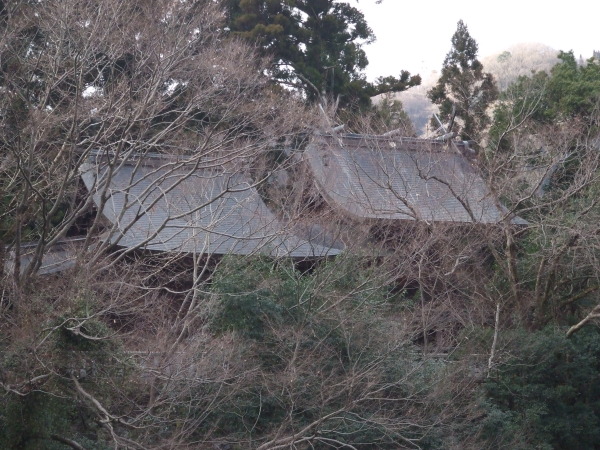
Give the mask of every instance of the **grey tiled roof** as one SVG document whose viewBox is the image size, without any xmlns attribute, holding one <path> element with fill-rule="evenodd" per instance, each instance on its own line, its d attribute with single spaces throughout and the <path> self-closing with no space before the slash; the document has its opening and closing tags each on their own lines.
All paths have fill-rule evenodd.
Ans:
<svg viewBox="0 0 600 450">
<path fill-rule="evenodd" d="M 102 212 L 114 226 L 111 240 L 118 245 L 160 251 L 211 254 L 238 254 L 242 255 L 258 253 L 275 256 L 312 257 L 338 254 L 340 250 L 311 243 L 289 233 L 281 223 L 266 206 L 255 188 L 244 175 L 237 173 L 230 174 L 195 168 L 193 163 L 156 158 L 152 161 L 132 161 L 120 165 L 107 183 L 107 165 L 92 163 L 82 168 L 82 177 L 88 189 L 93 191 L 95 204 L 100 205 L 102 188 L 107 184 L 107 201 Z"/>
<path fill-rule="evenodd" d="M 456 151 L 446 148 L 446 144 L 437 141 L 401 138 L 399 139 L 351 135 L 338 137 L 328 136 L 317 136 L 307 148 L 305 153 L 319 189 L 327 201 L 348 214 L 362 218 L 369 218 L 478 223 L 496 223 L 504 217 L 506 210 L 495 200 L 481 177 L 466 157 Z M 522 219 L 516 218 L 512 222 L 523 223 Z"/>
<path fill-rule="evenodd" d="M 78 251 L 81 250 L 81 245 L 85 239 L 77 238 L 65 239 L 44 250 L 41 264 L 36 273 L 42 275 L 58 273 L 71 268 L 75 266 Z M 21 245 L 20 254 L 20 270 L 23 274 L 32 262 L 37 248 L 37 242 L 32 242 Z M 10 273 L 14 270 L 16 257 L 16 253 L 13 248 L 8 254 L 6 259 L 4 268 L 6 273 Z"/>
</svg>

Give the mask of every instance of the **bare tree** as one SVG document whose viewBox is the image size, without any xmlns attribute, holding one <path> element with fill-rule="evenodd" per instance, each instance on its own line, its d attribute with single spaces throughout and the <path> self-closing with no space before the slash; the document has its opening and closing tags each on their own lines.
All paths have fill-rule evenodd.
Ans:
<svg viewBox="0 0 600 450">
<path fill-rule="evenodd" d="M 598 290 L 597 226 L 598 144 L 592 129 L 575 122 L 536 128 L 530 119 L 538 103 L 513 116 L 503 132 L 511 150 L 480 154 L 478 162 L 467 146 L 395 137 L 344 137 L 332 127 L 336 120 L 319 122 L 290 94 L 273 88 L 264 75 L 265 61 L 225 33 L 216 1 L 163 1 L 141 2 L 55 0 L 6 4 L 0 15 L 0 88 L 5 98 L 0 117 L 0 228 L 2 268 L 0 314 L 2 426 L 20 447 L 61 443 L 77 449 L 105 442 L 116 448 L 275 448 L 344 447 L 417 448 L 459 416 L 476 423 L 482 412 L 467 395 L 503 361 L 502 330 L 521 320 L 538 327 L 567 311 L 581 313 Z M 483 354 L 469 355 L 457 366 L 453 355 L 463 350 L 469 333 L 479 327 L 494 330 Z M 304 132 L 319 125 L 328 136 L 308 137 Z M 348 144 L 353 139 L 365 139 L 367 148 Z M 581 325 L 596 317 L 593 309 Z"/>
<path fill-rule="evenodd" d="M 247 46 L 224 35 L 221 10 L 216 2 L 135 2 L 58 0 L 47 2 L 12 2 L 3 6 L 1 23 L 3 95 L 0 182 L 2 187 L 0 216 L 3 257 L 1 291 L 3 360 L 1 381 L 7 403 L 17 409 L 35 395 L 82 409 L 83 431 L 97 427 L 99 439 L 118 447 L 187 446 L 208 413 L 237 392 L 256 368 L 242 364 L 226 337 L 214 339 L 203 325 L 207 270 L 215 262 L 200 247 L 191 252 L 181 249 L 137 263 L 135 252 L 161 239 L 160 232 L 177 220 L 214 207 L 227 195 L 250 199 L 264 175 L 253 171 L 286 137 L 309 126 L 303 106 L 292 97 L 273 90 L 263 72 L 264 62 Z M 219 179 L 203 202 L 186 204 L 186 210 L 177 210 L 167 193 L 190 188 L 192 177 L 201 178 L 203 184 Z M 141 222 L 143 210 L 160 202 L 173 210 L 154 224 L 153 232 L 128 245 L 122 239 Z M 23 447 L 44 438 L 76 447 L 86 431 L 72 438 L 50 429 L 19 431 Z M 68 256 L 64 247 L 77 236 L 76 252 Z M 267 222 L 266 245 L 278 236 Z M 213 230 L 220 217 L 214 212 L 205 228 Z M 69 268 L 65 276 L 52 269 L 60 257 L 59 269 Z M 147 161 L 160 161 L 148 170 Z M 135 190 L 150 178 L 143 191 Z M 122 199 L 126 206 L 113 208 Z"/>
<path fill-rule="evenodd" d="M 509 200 L 510 212 L 526 218 L 529 223 L 524 230 L 506 230 L 507 243 L 512 242 L 513 250 L 507 244 L 505 254 L 507 271 L 513 291 L 523 304 L 529 305 L 529 319 L 539 327 L 558 318 L 567 311 L 575 312 L 580 302 L 584 302 L 598 290 L 597 269 L 598 242 L 596 238 L 597 202 L 594 193 L 597 188 L 599 177 L 598 141 L 595 115 L 587 123 L 579 118 L 551 124 L 541 122 L 534 117 L 544 107 L 545 85 L 535 78 L 521 84 L 521 91 L 515 90 L 515 97 L 506 101 L 512 113 L 508 121 L 503 121 L 502 131 L 490 142 L 495 146 L 485 156 L 483 163 L 489 177 L 489 182 L 496 192 Z M 500 105 L 498 110 L 503 111 L 504 105 Z"/>
</svg>

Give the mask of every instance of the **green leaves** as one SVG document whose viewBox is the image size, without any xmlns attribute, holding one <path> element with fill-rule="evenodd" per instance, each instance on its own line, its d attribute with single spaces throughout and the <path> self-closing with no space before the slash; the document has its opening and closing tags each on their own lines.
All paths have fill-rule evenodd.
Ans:
<svg viewBox="0 0 600 450">
<path fill-rule="evenodd" d="M 573 117 L 589 118 L 600 99 L 600 64 L 591 58 L 586 65 L 579 66 L 576 61 L 573 52 L 560 52 L 558 57 L 561 62 L 552 69 L 548 87 L 548 106 L 552 116 L 563 119 Z"/>
<path fill-rule="evenodd" d="M 600 63 L 592 58 L 584 65 L 578 65 L 572 52 L 561 52 L 558 56 L 560 62 L 553 67 L 550 73 L 542 72 L 537 72 L 529 76 L 519 77 L 501 96 L 502 103 L 500 108 L 510 108 L 510 112 L 517 122 L 531 116 L 534 122 L 540 124 L 550 124 L 571 119 L 583 119 L 584 123 L 589 123 L 600 98 Z"/>
<path fill-rule="evenodd" d="M 533 333 L 514 331 L 507 339 L 507 350 L 512 350 L 512 355 L 499 368 L 497 373 L 485 383 L 485 393 L 490 402 L 487 406 L 488 412 L 484 427 L 485 437 L 500 436 L 507 440 L 515 439 L 529 448 L 570 448 L 593 449 L 600 438 L 600 407 L 598 385 L 589 382 L 600 375 L 600 337 L 596 330 L 587 330 L 569 341 L 562 330 L 549 328 L 539 332 Z"/>
<path fill-rule="evenodd" d="M 388 76 L 380 79 L 375 83 L 369 83 L 362 72 L 369 63 L 362 46 L 374 41 L 375 37 L 362 12 L 348 3 L 329 0 L 310 1 L 306 0 L 230 0 L 228 4 L 229 25 L 234 34 L 259 44 L 265 54 L 273 58 L 271 77 L 279 83 L 297 90 L 309 101 L 317 101 L 325 97 L 333 97 L 344 107 L 352 109 L 364 108 L 371 105 L 370 97 L 384 92 L 398 92 L 419 84 L 421 78 L 404 71 L 398 77 Z"/>
<path fill-rule="evenodd" d="M 458 124 L 458 129 L 452 130 L 458 132 L 463 140 L 479 140 L 481 133 L 490 121 L 486 111 L 488 107 L 497 97 L 498 93 L 496 85 L 492 75 L 483 72 L 483 67 L 477 58 L 478 47 L 476 41 L 471 37 L 465 24 L 460 20 L 457 25 L 457 29 L 452 38 L 452 48 L 446 56 L 438 83 L 427 93 L 432 102 L 440 106 L 440 115 L 443 119 L 449 118 L 455 114 Z M 433 123 L 436 128 L 437 123 Z"/>
</svg>

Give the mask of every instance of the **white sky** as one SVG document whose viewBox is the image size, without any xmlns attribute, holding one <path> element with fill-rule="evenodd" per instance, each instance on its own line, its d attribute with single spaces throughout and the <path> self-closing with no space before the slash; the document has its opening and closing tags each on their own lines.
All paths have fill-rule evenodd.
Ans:
<svg viewBox="0 0 600 450">
<path fill-rule="evenodd" d="M 471 35 L 478 43 L 480 57 L 500 52 L 517 43 L 539 42 L 559 50 L 574 51 L 576 57 L 582 56 L 586 59 L 592 56 L 593 50 L 600 50 L 600 0 L 570 0 L 566 1 L 548 0 L 503 0 L 491 2 L 471 0 L 453 0 L 449 1 L 431 0 L 419 2 L 408 0 L 385 0 L 379 5 L 373 0 L 351 0 L 364 13 L 367 21 L 377 37 L 377 41 L 364 47 L 369 60 L 367 75 L 369 79 L 387 75 L 398 75 L 402 69 L 415 73 L 420 73 L 425 79 L 432 70 L 439 70 L 451 45 L 450 39 L 460 18 L 465 22 Z"/>
</svg>

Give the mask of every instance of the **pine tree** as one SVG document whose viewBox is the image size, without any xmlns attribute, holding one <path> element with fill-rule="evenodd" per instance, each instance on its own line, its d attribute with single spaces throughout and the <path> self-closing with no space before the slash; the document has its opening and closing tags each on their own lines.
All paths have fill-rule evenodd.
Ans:
<svg viewBox="0 0 600 450">
<path fill-rule="evenodd" d="M 483 66 L 477 58 L 478 46 L 476 42 L 470 35 L 464 22 L 460 20 L 457 25 L 457 29 L 452 38 L 452 48 L 445 58 L 441 74 L 437 84 L 428 92 L 428 96 L 434 104 L 439 105 L 441 118 L 452 117 L 455 113 L 457 129 L 452 130 L 458 132 L 462 139 L 479 141 L 481 131 L 489 124 L 490 120 L 486 111 L 488 107 L 498 96 L 498 91 L 492 75 L 483 71 Z"/>
<path fill-rule="evenodd" d="M 381 93 L 402 91 L 412 86 L 420 84 L 421 78 L 403 70 L 399 77 L 389 76 L 380 78 L 374 83 L 367 82 L 363 71 L 369 62 L 361 45 L 373 41 L 375 37 L 361 11 L 345 2 L 330 0 L 228 0 L 227 7 L 229 18 L 229 26 L 233 34 L 257 43 L 265 55 L 273 58 L 271 76 L 278 83 L 298 90 L 310 102 L 326 97 L 334 98 L 343 107 L 363 108 L 371 105 L 370 97 Z"/>
</svg>

